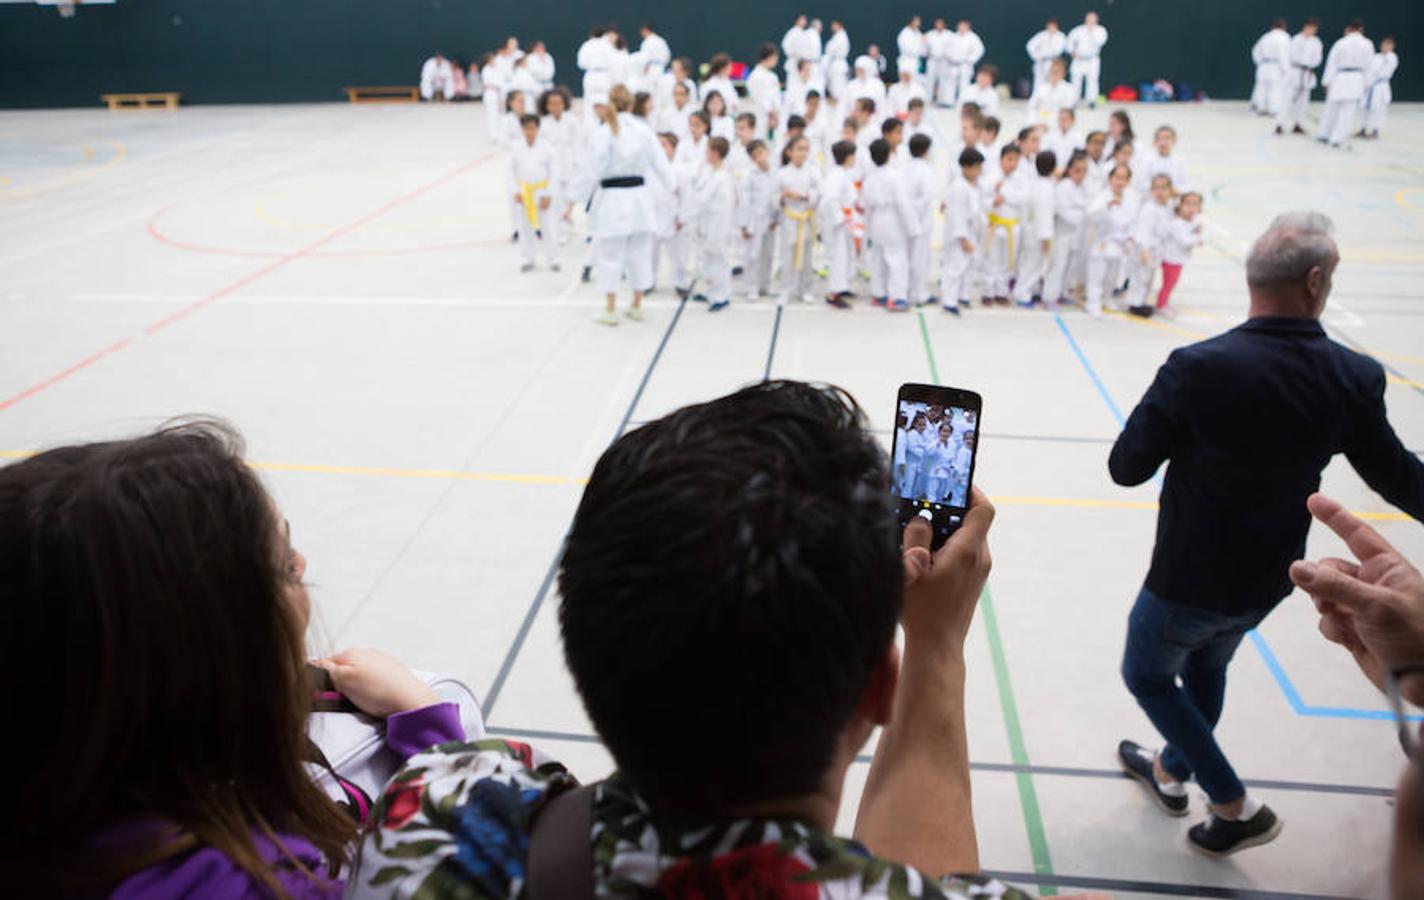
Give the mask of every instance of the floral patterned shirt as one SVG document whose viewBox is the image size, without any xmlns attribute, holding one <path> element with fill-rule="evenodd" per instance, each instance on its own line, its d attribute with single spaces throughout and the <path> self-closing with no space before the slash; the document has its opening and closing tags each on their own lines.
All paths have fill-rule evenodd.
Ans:
<svg viewBox="0 0 1424 900">
<path fill-rule="evenodd" d="M 591 836 L 595 891 L 602 900 L 650 896 L 785 898 L 789 900 L 853 900 L 857 898 L 935 898 L 1027 900 L 1028 895 L 995 880 L 976 876 L 934 879 L 904 866 L 876 858 L 856 842 L 837 837 L 794 819 L 657 819 L 624 778 L 616 774 L 596 788 Z M 348 885 L 347 898 L 514 900 L 523 894 L 530 824 L 549 799 L 578 785 L 562 766 L 518 742 L 491 739 L 441 745 L 417 756 L 391 781 L 374 810 L 372 830 L 364 837 Z"/>
</svg>

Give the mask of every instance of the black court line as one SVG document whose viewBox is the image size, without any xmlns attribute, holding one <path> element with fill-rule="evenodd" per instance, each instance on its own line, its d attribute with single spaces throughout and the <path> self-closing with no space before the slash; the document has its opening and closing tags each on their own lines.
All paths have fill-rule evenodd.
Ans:
<svg viewBox="0 0 1424 900">
<path fill-rule="evenodd" d="M 779 332 L 781 325 L 784 310 L 783 306 L 777 305 L 764 373 L 763 382 L 770 381 L 773 363 L 777 347 Z"/>
<path fill-rule="evenodd" d="M 1107 890 L 1175 896 L 1211 898 L 1227 898 L 1231 900 L 1350 900 L 1334 895 L 1314 894 L 1216 886 L 1143 881 L 1092 876 L 1044 875 L 1028 872 L 993 871 L 985 870 L 981 874 L 1010 883 Z"/>
<path fill-rule="evenodd" d="M 484 719 L 488 721 L 524 642 L 556 576 L 568 533 L 566 529 L 547 571 L 522 621 L 514 640 L 506 654 L 494 681 L 484 698 L 482 711 Z M 629 427 L 633 414 L 670 339 L 689 301 L 684 297 L 679 303 L 648 365 L 614 436 L 613 441 L 622 436 Z"/>
<path fill-rule="evenodd" d="M 1120 769 L 1100 769 L 1002 763 L 970 762 L 971 771 L 1115 780 L 1131 780 Z M 1281 780 L 1243 779 L 1243 783 L 1252 788 L 1323 794 L 1337 794 L 1388 798 L 1394 796 L 1394 790 L 1390 788 Z M 506 727 L 487 727 L 486 732 L 495 736 L 521 737 L 577 743 L 597 744 L 602 742 L 596 735 L 563 731 Z M 859 755 L 855 762 L 869 763 L 873 758 L 869 755 Z"/>
</svg>

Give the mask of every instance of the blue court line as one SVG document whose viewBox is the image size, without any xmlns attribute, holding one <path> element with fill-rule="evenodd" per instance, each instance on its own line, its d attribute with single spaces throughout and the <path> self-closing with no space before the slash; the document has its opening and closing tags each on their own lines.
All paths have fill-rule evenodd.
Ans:
<svg viewBox="0 0 1424 900">
<path fill-rule="evenodd" d="M 1254 630 L 1248 633 L 1253 643 L 1282 692 L 1289 706 L 1298 715 L 1312 717 L 1371 720 L 1393 720 L 1394 716 L 1391 711 L 1359 708 L 1314 706 L 1305 702 L 1271 648 L 1265 637 L 1258 631 Z M 1054 314 L 1056 324 L 1121 428 L 1125 424 L 1125 418 L 1060 314 Z M 1410 721 L 1424 721 L 1424 716 L 1409 716 Z M 1160 481 L 1160 471 L 1156 477 Z"/>
</svg>

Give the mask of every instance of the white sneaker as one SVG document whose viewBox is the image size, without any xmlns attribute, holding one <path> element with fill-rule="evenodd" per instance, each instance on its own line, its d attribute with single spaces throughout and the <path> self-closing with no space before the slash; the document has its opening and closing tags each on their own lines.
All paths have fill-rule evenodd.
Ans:
<svg viewBox="0 0 1424 900">
<path fill-rule="evenodd" d="M 596 315 L 593 321 L 598 324 L 606 326 L 618 326 L 621 322 L 615 313 L 606 310 Z"/>
<path fill-rule="evenodd" d="M 632 321 L 644 321 L 645 315 L 641 307 L 630 307 L 625 312 L 625 316 Z"/>
</svg>

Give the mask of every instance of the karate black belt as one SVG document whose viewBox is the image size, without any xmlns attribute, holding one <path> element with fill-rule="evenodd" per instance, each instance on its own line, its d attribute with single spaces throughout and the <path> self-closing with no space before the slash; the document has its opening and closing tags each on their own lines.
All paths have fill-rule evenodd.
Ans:
<svg viewBox="0 0 1424 900">
<path fill-rule="evenodd" d="M 1356 67 L 1342 67 L 1336 70 L 1339 72 L 1363 72 L 1362 68 Z"/>
<path fill-rule="evenodd" d="M 644 185 L 645 181 L 642 176 L 620 176 L 602 179 L 599 185 L 603 188 L 631 188 Z"/>
</svg>

